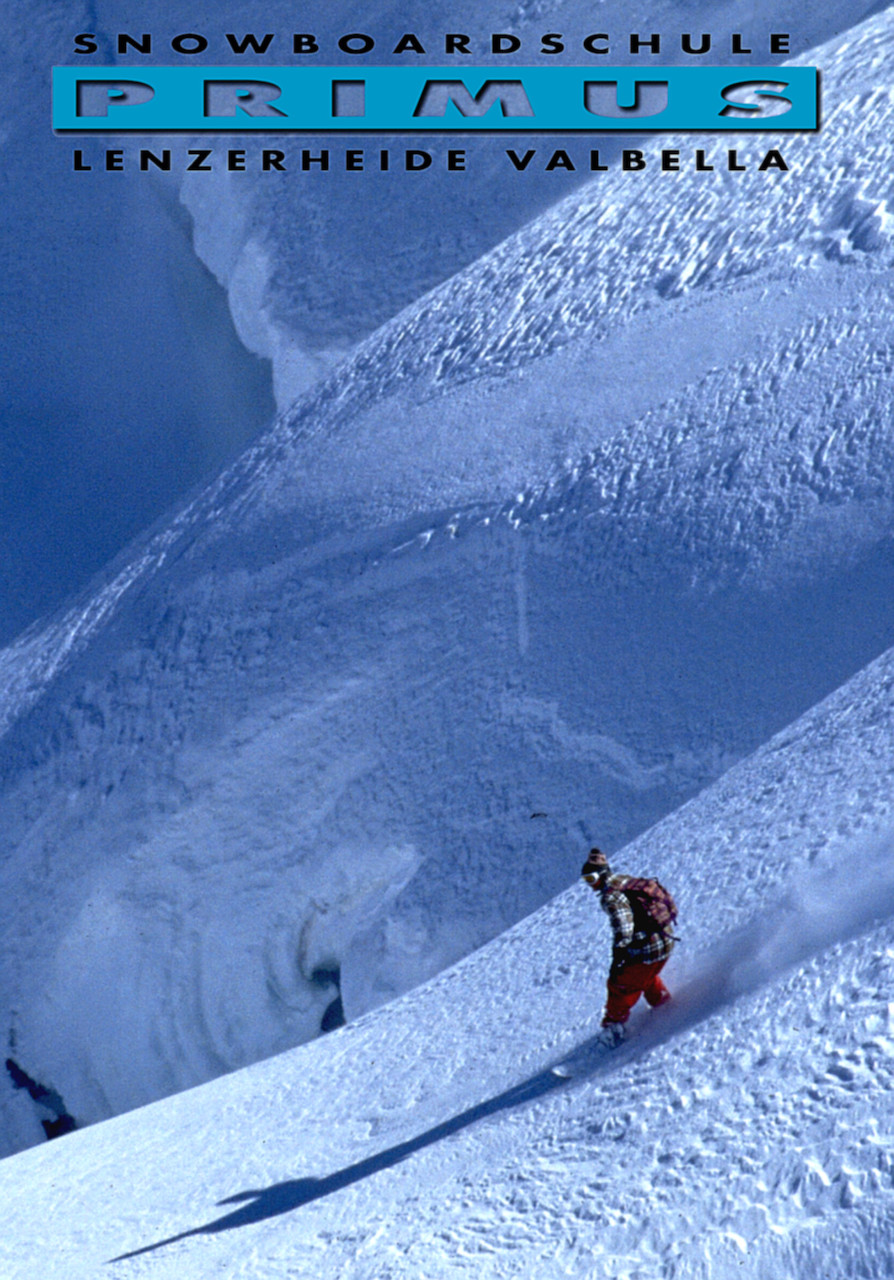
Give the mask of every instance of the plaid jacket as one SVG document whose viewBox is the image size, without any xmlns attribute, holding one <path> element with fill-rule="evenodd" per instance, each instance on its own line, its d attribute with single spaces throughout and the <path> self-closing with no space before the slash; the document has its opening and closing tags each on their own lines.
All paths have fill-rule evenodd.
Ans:
<svg viewBox="0 0 894 1280">
<path fill-rule="evenodd" d="M 673 938 L 662 932 L 648 933 L 644 930 L 635 928 L 634 914 L 628 898 L 622 891 L 629 877 L 617 873 L 607 877 L 602 888 L 595 888 L 599 894 L 602 908 L 609 917 L 613 933 L 614 964 L 635 963 L 656 963 L 667 959 L 673 948 Z"/>
</svg>

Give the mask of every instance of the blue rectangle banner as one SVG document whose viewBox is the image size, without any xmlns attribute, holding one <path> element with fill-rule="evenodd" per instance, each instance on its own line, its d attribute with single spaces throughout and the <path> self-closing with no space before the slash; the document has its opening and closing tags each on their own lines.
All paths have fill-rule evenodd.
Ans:
<svg viewBox="0 0 894 1280">
<path fill-rule="evenodd" d="M 464 67 L 459 75 L 455 67 L 260 67 L 250 73 L 233 67 L 167 66 L 142 68 L 61 66 L 53 68 L 53 127 L 57 132 L 102 133 L 349 132 L 400 133 L 423 132 L 536 132 L 814 130 L 818 124 L 818 75 L 816 67 L 624 67 Z"/>
</svg>

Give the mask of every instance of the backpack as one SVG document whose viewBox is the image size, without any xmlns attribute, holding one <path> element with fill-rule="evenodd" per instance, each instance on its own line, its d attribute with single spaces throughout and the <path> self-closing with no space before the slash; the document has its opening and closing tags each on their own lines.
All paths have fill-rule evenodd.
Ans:
<svg viewBox="0 0 894 1280">
<path fill-rule="evenodd" d="M 625 877 L 625 882 L 621 890 L 627 897 L 634 915 L 634 926 L 636 930 L 651 934 L 659 933 L 670 934 L 678 914 L 675 902 L 670 893 L 655 879 Z"/>
</svg>

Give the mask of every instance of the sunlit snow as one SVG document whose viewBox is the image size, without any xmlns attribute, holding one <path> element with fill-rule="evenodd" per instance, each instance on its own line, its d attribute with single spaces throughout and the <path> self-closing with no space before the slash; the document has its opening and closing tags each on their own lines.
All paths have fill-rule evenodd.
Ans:
<svg viewBox="0 0 894 1280">
<path fill-rule="evenodd" d="M 0 653 L 3 993 L 10 1064 L 0 1096 L 9 1231 L 0 1242 L 5 1275 L 97 1275 L 543 1276 L 717 1278 L 892 1275 L 890 1078 L 894 1056 L 891 645 L 894 635 L 890 158 L 892 30 L 884 12 L 803 59 L 823 67 L 824 124 L 817 136 L 779 139 L 790 171 L 725 173 L 726 138 L 704 147 L 716 170 L 661 181 L 604 173 L 380 326 L 232 465 L 115 560 L 89 590 Z M 679 899 L 681 941 L 668 972 L 674 1005 L 635 1019 L 631 1041 L 611 1057 L 589 1053 L 601 1012 L 608 935 L 590 891 L 571 883 L 593 839 L 630 872 L 658 874 Z M 48 1116 L 80 1130 L 37 1148 Z M 549 1070 L 570 1058 L 571 1081 Z"/>
</svg>

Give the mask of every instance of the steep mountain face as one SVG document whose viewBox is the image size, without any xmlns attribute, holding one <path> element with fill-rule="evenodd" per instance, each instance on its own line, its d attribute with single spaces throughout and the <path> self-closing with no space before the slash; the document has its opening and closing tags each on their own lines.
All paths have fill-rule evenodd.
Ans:
<svg viewBox="0 0 894 1280">
<path fill-rule="evenodd" d="M 588 838 L 616 848 L 684 800 L 887 647 L 894 630 L 890 328 L 884 294 L 892 263 L 887 195 L 892 41 L 883 16 L 815 55 L 824 72 L 827 117 L 818 137 L 781 142 L 789 172 L 724 172 L 725 141 L 705 149 L 716 171 L 673 175 L 673 190 L 634 174 L 605 175 L 387 325 L 229 470 L 117 562 L 84 600 L 2 653 L 3 988 L 11 1057 L 83 1123 L 135 1106 L 318 1034 L 429 977 L 543 902 L 569 881 Z M 7 1151 L 40 1136 L 17 1096 L 7 1108 Z"/>
<path fill-rule="evenodd" d="M 576 1077 L 560 1081 L 547 1068 L 589 1042 L 598 1023 L 609 944 L 608 926 L 588 888 L 578 884 L 434 980 L 326 1038 L 0 1164 L 0 1186 L 10 1221 L 0 1240 L 4 1276 L 86 1279 L 115 1259 L 115 1274 L 202 1278 L 210 1273 L 377 1277 L 455 1276 L 526 1277 L 556 1266 L 580 1279 L 670 1275 L 685 1280 L 890 1276 L 894 1131 L 892 776 L 894 772 L 894 650 L 889 652 L 619 854 L 617 867 L 662 877 L 678 897 L 681 938 L 666 973 L 675 1001 L 657 1014 L 635 1010 L 629 1044 L 606 1057 L 578 1055 Z"/>
<path fill-rule="evenodd" d="M 126 155 L 123 173 L 105 173 L 105 139 L 54 137 L 50 125 L 50 69 L 58 64 L 139 66 L 183 60 L 170 43 L 183 30 L 202 32 L 210 48 L 193 63 L 241 65 L 249 72 L 268 61 L 293 63 L 292 33 L 309 27 L 323 51 L 315 60 L 356 67 L 388 60 L 404 32 L 419 33 L 427 53 L 405 55 L 407 64 L 444 62 L 445 30 L 466 31 L 479 60 L 490 58 L 490 32 L 517 31 L 523 48 L 504 65 L 540 59 L 540 35 L 556 25 L 567 34 L 568 58 L 592 60 L 580 47 L 594 20 L 585 3 L 454 3 L 446 15 L 424 3 L 377 3 L 362 22 L 351 4 L 295 5 L 284 3 L 152 3 L 63 0 L 9 0 L 0 16 L 4 132 L 0 142 L 7 195 L 0 212 L 4 251 L 0 276 L 0 331 L 6 364 L 0 398 L 0 461 L 6 481 L 0 499 L 0 643 L 5 643 L 83 586 L 125 544 L 206 476 L 232 459 L 270 422 L 276 399 L 283 408 L 379 324 L 475 259 L 581 181 L 580 173 L 512 170 L 497 139 L 471 139 L 467 173 L 450 175 L 440 160 L 430 171 L 346 174 L 334 158 L 331 172 L 302 172 L 296 144 L 287 174 L 227 173 L 221 153 L 212 172 L 187 173 L 189 138 L 154 139 L 174 155 L 171 174 L 140 173 L 134 152 L 143 140 L 115 139 Z M 659 23 L 670 59 L 690 18 L 664 2 L 634 10 L 613 0 L 598 11 L 618 61 L 627 61 L 626 32 Z M 701 19 L 716 34 L 708 60 L 722 55 L 734 26 L 763 54 L 775 4 L 703 6 Z M 792 24 L 793 53 L 850 25 L 867 13 L 867 0 L 815 7 Z M 374 52 L 359 59 L 338 49 L 337 39 L 360 25 L 373 28 Z M 274 38 L 268 55 L 233 52 L 227 32 L 238 48 L 247 34 Z M 120 53 L 118 34 L 153 42 L 152 54 Z M 92 33 L 97 53 L 77 53 L 76 33 Z M 91 171 L 74 171 L 74 149 L 86 155 Z M 313 152 L 326 141 L 305 139 Z"/>
<path fill-rule="evenodd" d="M 330 167 L 324 173 L 316 163 L 296 174 L 185 175 L 181 194 L 195 221 L 197 250 L 227 288 L 236 325 L 248 348 L 271 360 L 278 404 L 284 409 L 337 359 L 425 291 L 445 281 L 588 177 L 586 146 L 573 171 L 534 162 L 521 177 L 505 155 L 506 145 L 526 150 L 531 139 L 477 135 L 460 139 L 467 160 L 461 178 L 446 171 L 447 139 L 400 137 L 387 140 L 391 151 L 389 172 L 378 170 L 378 148 L 367 135 L 314 140 L 310 155 L 330 149 Z M 313 31 L 323 65 L 391 63 L 438 66 L 493 64 L 505 68 L 536 65 L 649 64 L 650 56 L 630 52 L 632 33 L 646 41 L 658 34 L 663 63 L 777 63 L 770 51 L 770 32 L 788 32 L 790 55 L 799 54 L 863 20 L 874 6 L 865 0 L 834 6 L 818 4 L 793 16 L 775 2 L 703 4 L 697 12 L 668 0 L 637 4 L 606 0 L 596 11 L 588 0 L 538 0 L 534 3 L 452 3 L 447 15 L 418 0 L 414 3 L 380 3 L 360 23 L 352 6 L 335 4 L 296 23 L 293 6 L 278 4 L 240 11 L 240 21 L 275 37 L 269 48 L 285 60 L 293 30 Z M 376 41 L 364 57 L 349 56 L 338 49 L 338 37 L 359 27 Z M 428 147 L 435 160 L 422 174 L 400 174 L 404 147 Z M 206 56 L 213 61 L 222 46 L 218 16 L 200 4 L 193 20 L 216 43 Z M 344 172 L 344 147 L 365 149 L 365 176 Z M 445 53 L 447 32 L 466 33 L 469 56 Z M 589 53 L 584 42 L 595 33 L 603 33 L 611 56 Z M 702 33 L 710 33 L 710 47 L 698 58 L 682 51 L 681 37 L 688 32 L 691 47 L 702 48 Z M 617 154 L 622 143 L 604 135 L 596 140 L 604 158 Z M 412 33 L 423 52 L 394 54 L 405 34 Z M 561 53 L 541 53 L 544 34 L 561 35 Z M 732 33 L 753 53 L 750 59 L 730 55 Z M 518 47 L 503 37 L 491 54 L 493 35 L 512 32 Z M 120 24 L 130 5 L 115 3 L 115 21 Z M 300 147 L 289 147 L 290 164 L 299 167 Z"/>
</svg>

